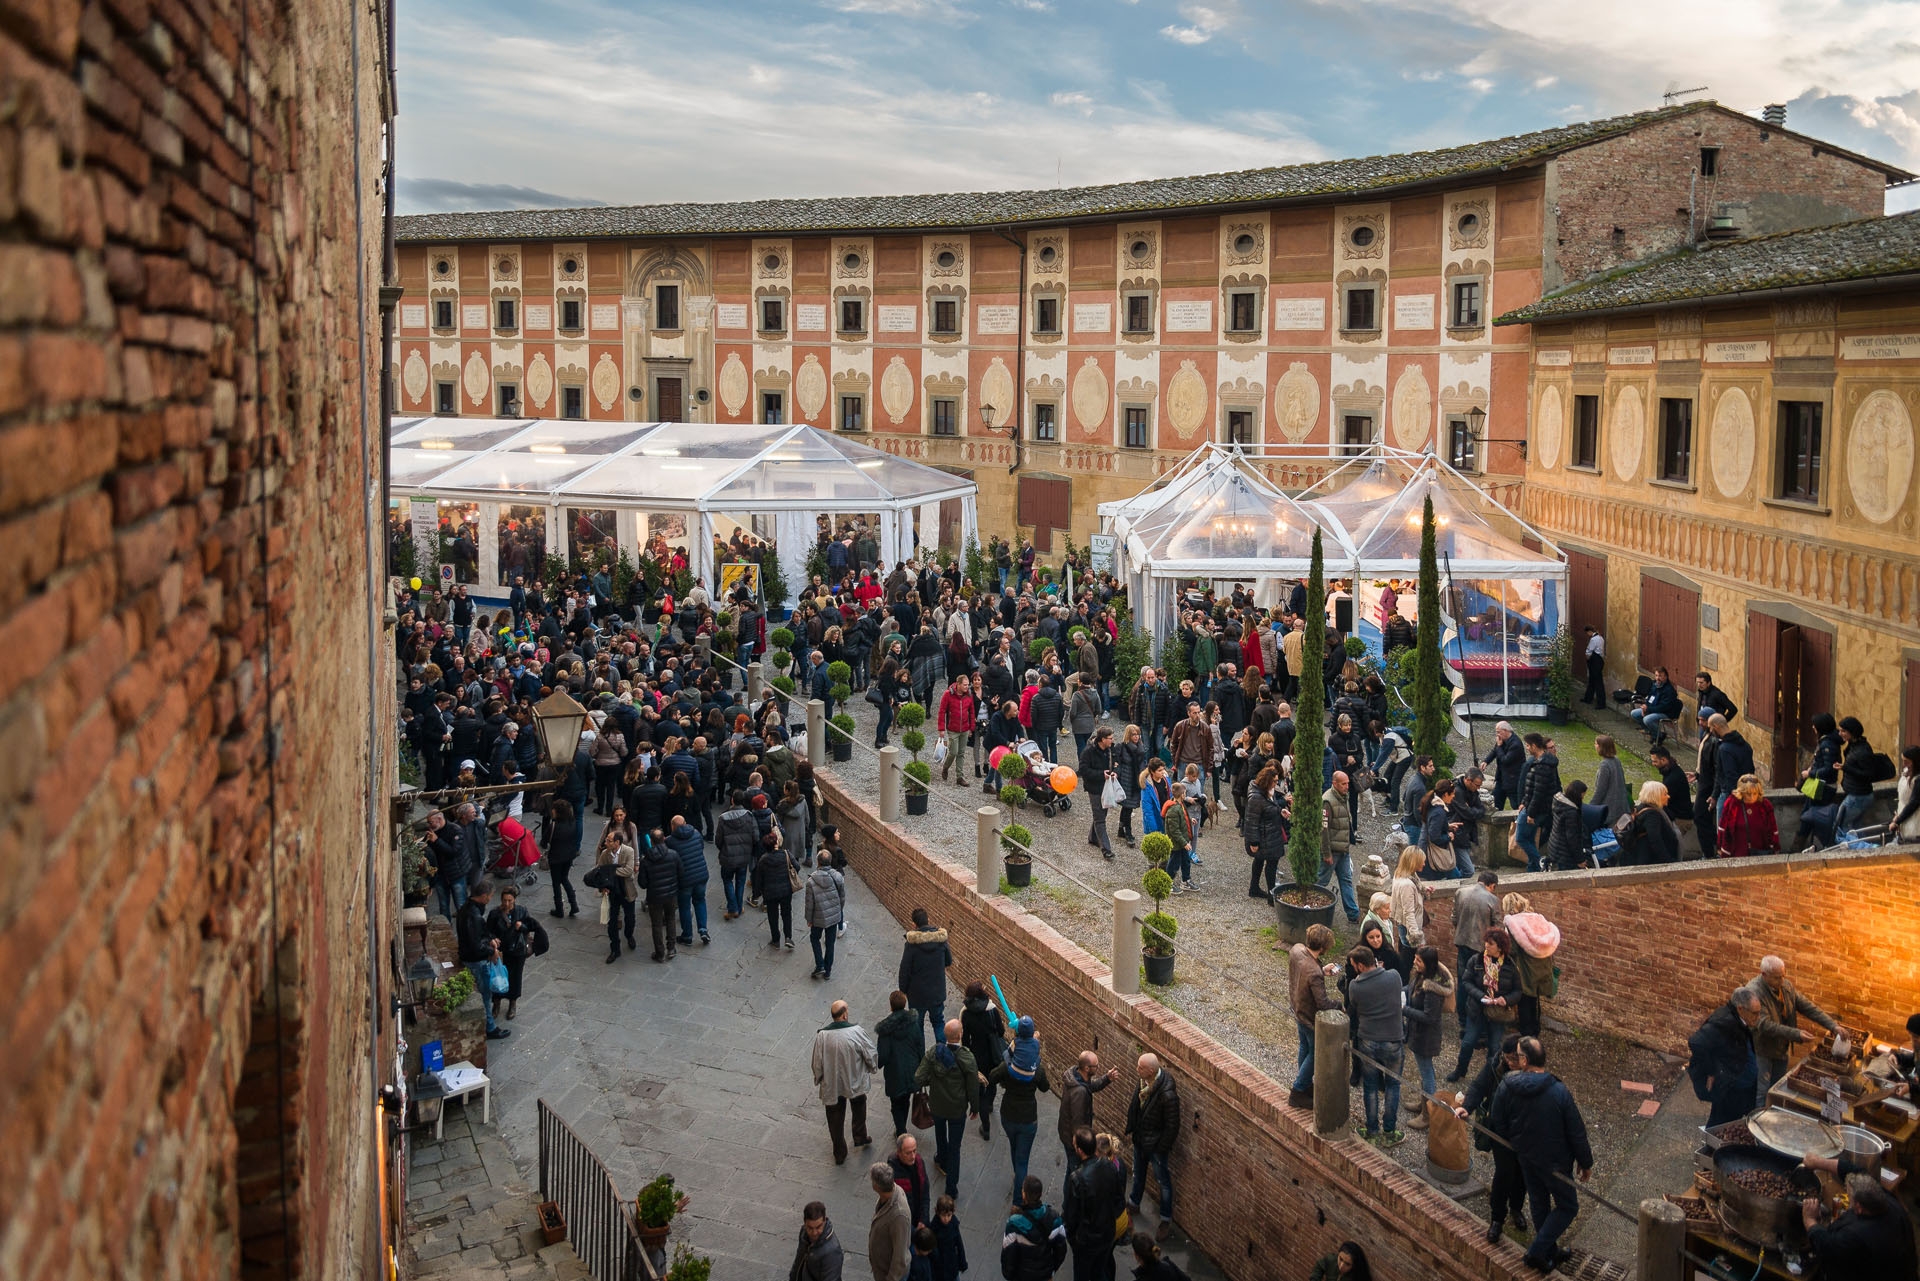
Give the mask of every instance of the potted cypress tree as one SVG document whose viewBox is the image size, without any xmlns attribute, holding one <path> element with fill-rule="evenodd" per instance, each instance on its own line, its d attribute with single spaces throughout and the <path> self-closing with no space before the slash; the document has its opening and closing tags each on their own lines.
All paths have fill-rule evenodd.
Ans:
<svg viewBox="0 0 1920 1281">
<path fill-rule="evenodd" d="M 1010 822 L 1000 830 L 999 838 L 1003 853 L 1005 878 L 1010 886 L 1023 887 L 1031 883 L 1031 856 L 1032 832 L 1022 824 Z"/>
<path fill-rule="evenodd" d="M 1552 642 L 1547 673 L 1547 718 L 1552 725 L 1565 725 L 1569 721 L 1576 683 L 1573 672 L 1574 646 L 1570 627 L 1563 624 L 1556 631 Z"/>
<path fill-rule="evenodd" d="M 1304 942 L 1306 930 L 1313 924 L 1331 924 L 1335 901 L 1333 894 L 1317 885 L 1322 863 L 1321 848 L 1324 816 L 1321 807 L 1322 754 L 1326 744 L 1324 689 L 1318 675 L 1323 670 L 1325 643 L 1325 591 L 1322 534 L 1315 528 L 1305 613 L 1308 624 L 1303 631 L 1302 666 L 1305 673 L 1295 711 L 1294 794 L 1292 825 L 1288 847 L 1288 864 L 1293 880 L 1276 886 L 1272 895 L 1280 941 L 1286 944 Z"/>
<path fill-rule="evenodd" d="M 856 727 L 853 717 L 845 712 L 835 713 L 829 722 L 830 728 L 828 735 L 833 760 L 840 762 L 851 761 L 853 754 L 853 737 Z"/>
<path fill-rule="evenodd" d="M 1452 721 L 1452 687 L 1444 674 L 1440 632 L 1441 607 L 1434 510 L 1430 496 L 1424 500 L 1422 537 L 1418 586 L 1413 709 L 1415 714 L 1413 749 L 1416 755 L 1431 755 L 1442 769 L 1451 769 L 1456 755 L 1447 740 Z"/>
<path fill-rule="evenodd" d="M 1172 890 L 1171 876 L 1160 867 L 1154 866 L 1143 876 L 1143 889 L 1154 902 L 1154 910 L 1142 921 L 1142 955 L 1146 982 L 1158 986 L 1170 985 L 1174 978 L 1175 950 L 1173 940 L 1177 934 L 1177 921 L 1161 907 L 1165 898 Z"/>
<path fill-rule="evenodd" d="M 927 718 L 925 706 L 916 701 L 901 704 L 896 713 L 896 722 L 903 728 L 901 743 L 913 758 L 905 768 L 906 782 L 904 788 L 907 814 L 923 815 L 927 812 L 929 801 L 930 766 L 920 760 L 919 753 L 927 745 L 923 727 Z"/>
</svg>

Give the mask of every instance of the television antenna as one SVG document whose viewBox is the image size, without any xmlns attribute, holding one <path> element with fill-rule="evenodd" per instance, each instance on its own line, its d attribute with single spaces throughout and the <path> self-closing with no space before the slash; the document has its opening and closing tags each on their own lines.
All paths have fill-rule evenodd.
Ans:
<svg viewBox="0 0 1920 1281">
<path fill-rule="evenodd" d="M 1689 95 L 1706 92 L 1709 87 L 1704 85 L 1692 88 L 1679 88 L 1676 81 L 1669 81 L 1667 89 L 1663 95 L 1663 103 L 1668 106 L 1674 105 L 1676 100 Z"/>
</svg>

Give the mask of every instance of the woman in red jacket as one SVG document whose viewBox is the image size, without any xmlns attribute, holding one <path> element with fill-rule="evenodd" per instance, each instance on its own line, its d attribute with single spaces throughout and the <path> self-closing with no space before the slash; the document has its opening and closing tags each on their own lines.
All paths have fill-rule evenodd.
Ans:
<svg viewBox="0 0 1920 1281">
<path fill-rule="evenodd" d="M 1718 827 L 1718 852 L 1721 857 L 1774 854 L 1779 852 L 1779 836 L 1773 807 L 1763 794 L 1762 784 L 1756 775 L 1748 774 L 1742 776 L 1722 807 Z"/>
</svg>

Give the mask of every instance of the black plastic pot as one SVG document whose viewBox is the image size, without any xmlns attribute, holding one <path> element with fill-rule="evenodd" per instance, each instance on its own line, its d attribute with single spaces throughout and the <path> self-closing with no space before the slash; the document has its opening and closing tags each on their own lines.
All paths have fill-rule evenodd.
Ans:
<svg viewBox="0 0 1920 1281">
<path fill-rule="evenodd" d="M 1569 724 L 1570 709 L 1553 707 L 1549 706 L 1546 715 L 1546 719 L 1550 724 L 1558 726 Z"/>
<path fill-rule="evenodd" d="M 1005 875 L 1009 885 L 1017 887 L 1028 886 L 1031 882 L 1031 858 L 1024 856 L 1007 856 L 1004 861 Z"/>
<path fill-rule="evenodd" d="M 831 751 L 832 759 L 838 762 L 850 761 L 853 756 L 853 744 L 850 738 L 840 737 L 837 733 L 831 736 Z"/>
<path fill-rule="evenodd" d="M 1331 927 L 1336 901 L 1332 893 L 1317 886 L 1300 886 L 1288 881 L 1275 887 L 1272 900 L 1275 911 L 1279 941 L 1288 945 L 1304 943 L 1307 930 L 1315 923 Z M 1297 889 L 1326 900 L 1324 905 L 1309 907 L 1299 906 L 1283 901 L 1280 896 L 1283 892 Z"/>
<path fill-rule="evenodd" d="M 908 815 L 925 815 L 928 811 L 930 796 L 928 792 L 908 787 L 905 791 L 905 810 Z"/>
<path fill-rule="evenodd" d="M 1154 986 L 1168 986 L 1174 981 L 1175 956 L 1171 951 L 1165 956 L 1149 954 L 1142 955 L 1146 981 Z"/>
</svg>

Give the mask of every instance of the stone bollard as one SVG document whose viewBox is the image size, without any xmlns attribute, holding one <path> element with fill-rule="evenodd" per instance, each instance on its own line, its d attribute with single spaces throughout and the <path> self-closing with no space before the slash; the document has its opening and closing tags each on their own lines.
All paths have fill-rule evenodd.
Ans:
<svg viewBox="0 0 1920 1281">
<path fill-rule="evenodd" d="M 1141 954 L 1140 913 L 1141 893 L 1130 889 L 1113 891 L 1113 947 L 1112 988 L 1119 995 L 1137 995 L 1140 991 Z"/>
<path fill-rule="evenodd" d="M 807 760 L 817 770 L 826 765 L 828 756 L 824 702 L 818 699 L 809 699 L 806 705 L 805 718 L 807 745 Z"/>
<path fill-rule="evenodd" d="M 1684 1251 L 1686 1239 L 1686 1218 L 1680 1207 L 1659 1198 L 1649 1198 L 1639 1202 L 1636 1252 L 1637 1274 L 1641 1281 L 1681 1281 L 1686 1274 Z"/>
<path fill-rule="evenodd" d="M 996 806 L 981 806 L 976 809 L 977 838 L 976 857 L 976 888 L 983 897 L 998 894 L 1000 869 L 998 827 L 1002 813 Z"/>
<path fill-rule="evenodd" d="M 711 638 L 709 634 L 697 634 L 694 640 L 695 653 L 703 666 L 711 664 Z"/>
<path fill-rule="evenodd" d="M 1323 1138 L 1343 1137 L 1350 1118 L 1350 1025 L 1348 1017 L 1342 1010 L 1323 1010 L 1317 1015 L 1314 1025 L 1315 1049 L 1313 1081 L 1315 1128 Z"/>
<path fill-rule="evenodd" d="M 763 681 L 763 668 L 759 660 L 748 663 L 746 670 L 746 687 L 749 701 L 757 703 L 764 696 L 765 688 Z"/>
<path fill-rule="evenodd" d="M 899 822 L 902 810 L 902 776 L 900 763 L 901 749 L 890 745 L 879 750 L 879 778 L 880 786 L 879 807 L 881 821 L 889 823 Z"/>
</svg>

